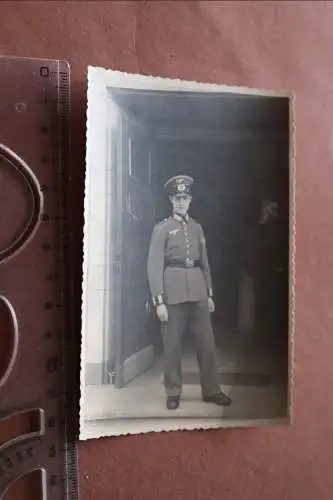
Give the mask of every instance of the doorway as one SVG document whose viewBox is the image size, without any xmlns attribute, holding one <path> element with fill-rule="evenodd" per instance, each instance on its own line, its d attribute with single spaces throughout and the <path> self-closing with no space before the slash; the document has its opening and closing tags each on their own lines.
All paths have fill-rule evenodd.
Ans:
<svg viewBox="0 0 333 500">
<path fill-rule="evenodd" d="M 150 236 L 155 224 L 170 215 L 170 206 L 163 190 L 164 181 L 176 174 L 187 174 L 193 176 L 195 181 L 190 215 L 202 224 L 206 237 L 213 282 L 216 311 L 212 317 L 218 350 L 223 354 L 225 373 L 229 373 L 231 366 L 234 373 L 254 375 L 258 357 L 274 356 L 276 343 L 283 345 L 283 360 L 287 359 L 288 322 L 289 174 L 289 116 L 288 103 L 278 99 L 249 96 L 195 94 L 169 92 L 124 91 L 111 89 L 112 98 L 118 109 L 117 137 L 113 144 L 113 164 L 111 181 L 116 188 L 112 204 L 112 256 L 110 270 L 114 290 L 108 342 L 110 382 L 118 388 L 123 388 L 159 363 L 163 354 L 158 324 L 151 307 L 146 268 Z M 260 235 L 259 225 L 264 196 L 277 199 L 281 216 L 277 237 Z M 253 321 L 244 326 L 240 318 L 244 294 Z M 267 307 L 266 295 L 274 297 L 268 324 L 260 321 Z M 258 272 L 262 262 L 266 262 L 271 273 L 270 279 Z M 268 265 L 275 251 L 278 255 L 278 264 Z M 185 340 L 185 350 L 191 348 L 191 340 L 188 335 Z M 279 268 L 279 285 L 275 279 L 273 269 Z M 258 282 L 263 292 L 258 305 Z M 272 358 L 265 366 L 273 365 L 276 360 Z M 273 328 L 282 317 L 279 329 Z M 269 240 L 266 246 L 262 243 L 265 238 Z M 245 345 L 247 354 L 244 359 Z"/>
</svg>

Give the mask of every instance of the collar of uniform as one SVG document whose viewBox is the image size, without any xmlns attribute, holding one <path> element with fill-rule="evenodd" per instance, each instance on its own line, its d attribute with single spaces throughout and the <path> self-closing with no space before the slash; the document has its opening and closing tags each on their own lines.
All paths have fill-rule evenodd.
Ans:
<svg viewBox="0 0 333 500">
<path fill-rule="evenodd" d="M 173 218 L 179 222 L 183 222 L 185 220 L 187 223 L 189 219 L 189 218 L 188 214 L 187 214 L 183 217 L 176 213 L 174 213 L 173 216 Z"/>
</svg>

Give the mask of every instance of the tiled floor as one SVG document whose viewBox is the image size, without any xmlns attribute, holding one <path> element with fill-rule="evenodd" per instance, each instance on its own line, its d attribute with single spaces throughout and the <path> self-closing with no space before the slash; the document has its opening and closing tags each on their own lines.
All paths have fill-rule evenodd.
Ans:
<svg viewBox="0 0 333 500">
<path fill-rule="evenodd" d="M 195 354 L 187 349 L 184 353 L 182 367 L 185 381 L 180 405 L 177 410 L 171 411 L 166 409 L 162 370 L 163 366 L 162 358 L 157 359 L 154 367 L 135 379 L 124 388 L 118 390 L 112 386 L 86 386 L 84 405 L 86 432 L 98 426 L 112 426 L 111 421 L 126 418 L 146 419 L 150 418 L 161 419 L 169 418 L 178 419 L 190 418 L 233 422 L 237 420 L 266 419 L 283 418 L 286 414 L 286 391 L 281 374 L 278 351 L 273 342 L 268 338 L 258 338 L 255 342 L 252 338 L 230 336 L 218 342 L 217 346 L 219 362 L 219 369 L 222 374 L 231 374 L 240 373 L 240 377 L 223 377 L 230 382 L 221 388 L 232 397 L 232 405 L 226 408 L 221 408 L 211 404 L 206 404 L 201 401 L 200 385 L 197 384 L 195 378 L 198 371 Z M 259 380 L 269 380 L 269 385 L 263 385 Z"/>
</svg>

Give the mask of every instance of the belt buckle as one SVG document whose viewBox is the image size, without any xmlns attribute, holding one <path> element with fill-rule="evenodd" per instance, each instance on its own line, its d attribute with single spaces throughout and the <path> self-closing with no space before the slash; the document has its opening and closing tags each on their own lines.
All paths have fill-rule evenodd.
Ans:
<svg viewBox="0 0 333 500">
<path fill-rule="evenodd" d="M 186 267 L 191 268 L 194 266 L 194 260 L 188 259 L 186 259 L 185 264 Z"/>
</svg>

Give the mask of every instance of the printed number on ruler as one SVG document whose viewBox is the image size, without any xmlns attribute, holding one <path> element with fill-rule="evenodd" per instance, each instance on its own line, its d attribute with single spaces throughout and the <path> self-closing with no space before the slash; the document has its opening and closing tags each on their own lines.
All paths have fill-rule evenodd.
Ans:
<svg viewBox="0 0 333 500">
<path fill-rule="evenodd" d="M 75 342 L 71 311 L 72 295 L 70 230 L 71 226 L 68 202 L 70 172 L 68 154 L 69 147 L 70 75 L 68 64 L 63 61 L 0 57 L 0 184 L 3 212 L 7 217 L 0 227 L 0 315 L 1 327 L 6 330 L 4 345 L 0 346 L 1 353 L 0 392 L 0 498 L 13 488 L 17 480 L 29 474 L 38 474 L 43 499 L 78 499 L 76 469 L 76 426 L 75 415 L 76 393 L 70 358 L 75 359 Z"/>
</svg>

